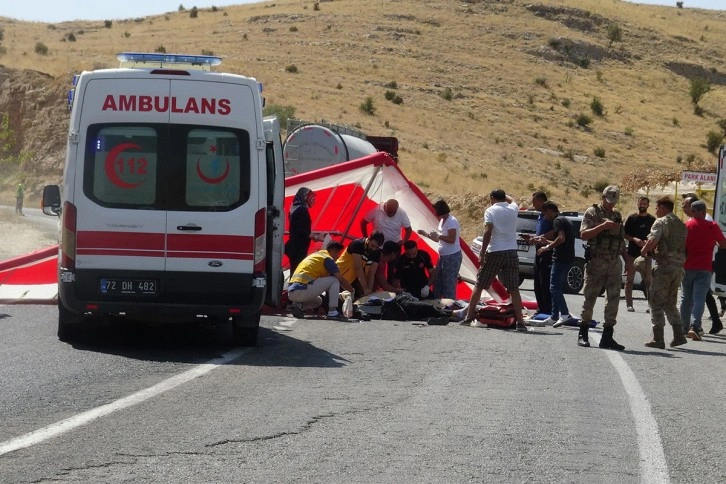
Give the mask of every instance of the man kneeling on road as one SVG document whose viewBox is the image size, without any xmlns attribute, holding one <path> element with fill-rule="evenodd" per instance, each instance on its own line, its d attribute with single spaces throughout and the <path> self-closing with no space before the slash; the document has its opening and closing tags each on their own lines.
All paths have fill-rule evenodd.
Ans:
<svg viewBox="0 0 726 484">
<path fill-rule="evenodd" d="M 343 251 L 344 247 L 341 243 L 333 241 L 328 244 L 326 250 L 320 250 L 309 255 L 299 264 L 294 273 L 290 278 L 290 283 L 288 287 L 288 299 L 293 302 L 292 307 L 293 316 L 300 319 L 304 318 L 304 309 L 316 309 L 322 305 L 322 293 L 327 292 L 329 304 L 328 319 L 344 319 L 337 309 L 338 298 L 341 286 L 352 294 L 355 292 L 351 284 L 343 278 L 335 261 Z"/>
</svg>

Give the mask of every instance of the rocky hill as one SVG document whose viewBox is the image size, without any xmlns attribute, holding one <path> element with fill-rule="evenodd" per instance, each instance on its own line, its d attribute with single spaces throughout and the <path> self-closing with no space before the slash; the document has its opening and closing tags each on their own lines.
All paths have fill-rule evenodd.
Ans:
<svg viewBox="0 0 726 484">
<path fill-rule="evenodd" d="M 1 158 L 20 161 L 19 170 L 6 162 L 2 166 L 4 202 L 18 177 L 27 178 L 31 193 L 37 194 L 44 183 L 60 181 L 67 129 L 66 95 L 72 74 L 87 69 L 114 67 L 117 51 L 156 51 L 216 54 L 226 58 L 221 69 L 255 77 L 264 84 L 268 110 L 311 120 L 324 120 L 351 125 L 371 135 L 397 135 L 401 145 L 400 161 L 403 171 L 433 197 L 444 195 L 467 225 L 469 239 L 478 229 L 487 191 L 499 186 L 525 200 L 533 190 L 544 189 L 566 209 L 581 209 L 598 198 L 599 187 L 619 182 L 630 190 L 675 176 L 683 169 L 714 169 L 715 157 L 705 148 L 709 131 L 719 132 L 718 120 L 726 116 L 726 74 L 722 65 L 726 52 L 726 12 L 632 4 L 614 0 L 543 0 L 539 2 L 512 0 L 377 0 L 363 3 L 358 0 L 282 0 L 232 7 L 177 11 L 150 17 L 48 24 L 0 18 L 0 113 L 7 113 L 8 126 L 0 131 L 0 139 L 13 136 Z M 689 91 L 694 79 L 705 79 L 710 88 L 694 106 Z M 623 203 L 627 211 L 632 203 L 626 197 Z"/>
</svg>

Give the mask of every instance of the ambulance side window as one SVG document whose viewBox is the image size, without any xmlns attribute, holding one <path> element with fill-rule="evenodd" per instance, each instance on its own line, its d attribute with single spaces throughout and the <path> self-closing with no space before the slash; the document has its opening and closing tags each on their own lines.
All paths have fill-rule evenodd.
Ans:
<svg viewBox="0 0 726 484">
<path fill-rule="evenodd" d="M 89 128 L 85 160 L 84 190 L 90 198 L 105 206 L 129 207 L 150 206 L 156 203 L 156 187 L 158 172 L 157 146 L 158 142 L 157 132 L 153 127 L 113 125 L 113 126 L 93 126 Z"/>
<path fill-rule="evenodd" d="M 196 128 L 189 130 L 186 136 L 186 166 L 184 196 L 184 204 L 188 207 L 202 209 L 229 209 L 247 201 L 249 194 L 250 167 L 249 162 L 249 146 L 241 132 L 214 128 Z"/>
</svg>

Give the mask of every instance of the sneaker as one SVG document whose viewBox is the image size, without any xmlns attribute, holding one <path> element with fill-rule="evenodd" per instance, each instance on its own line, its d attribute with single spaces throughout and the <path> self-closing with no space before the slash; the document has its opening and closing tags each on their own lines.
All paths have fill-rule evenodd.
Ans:
<svg viewBox="0 0 726 484">
<path fill-rule="evenodd" d="M 529 330 L 523 321 L 517 321 L 516 325 L 515 330 L 519 332 L 528 332 Z"/>
<path fill-rule="evenodd" d="M 332 320 L 346 322 L 350 320 L 337 311 L 332 311 L 334 312 L 329 312 L 326 318 L 328 320 Z"/>
<path fill-rule="evenodd" d="M 556 320 L 550 316 L 550 317 L 543 321 L 545 327 L 546 326 L 553 326 L 556 322 Z"/>
<path fill-rule="evenodd" d="M 687 335 L 690 338 L 694 341 L 701 341 L 702 339 L 697 330 L 693 329 L 690 329 Z"/>
<path fill-rule="evenodd" d="M 488 325 L 479 321 L 475 319 L 470 324 L 471 327 L 482 328 L 488 328 Z"/>
<path fill-rule="evenodd" d="M 559 327 L 573 319 L 571 315 L 569 314 L 564 314 L 559 317 L 557 321 L 557 327 Z"/>
<path fill-rule="evenodd" d="M 627 311 L 629 312 L 633 312 L 635 311 L 633 306 L 631 305 L 632 306 L 627 306 Z"/>
<path fill-rule="evenodd" d="M 291 310 L 293 316 L 298 319 L 305 319 L 303 307 L 301 303 L 292 303 Z"/>
</svg>

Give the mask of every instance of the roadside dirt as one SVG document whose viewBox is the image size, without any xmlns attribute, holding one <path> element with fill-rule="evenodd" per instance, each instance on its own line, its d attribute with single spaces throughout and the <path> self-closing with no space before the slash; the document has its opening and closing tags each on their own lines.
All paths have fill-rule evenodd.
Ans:
<svg viewBox="0 0 726 484">
<path fill-rule="evenodd" d="M 0 247 L 0 262 L 31 252 L 38 249 L 44 248 L 57 243 L 56 234 L 52 231 L 43 228 L 34 224 L 24 217 L 15 215 L 14 210 L 10 208 L 0 208 L 0 231 L 3 235 Z"/>
</svg>

